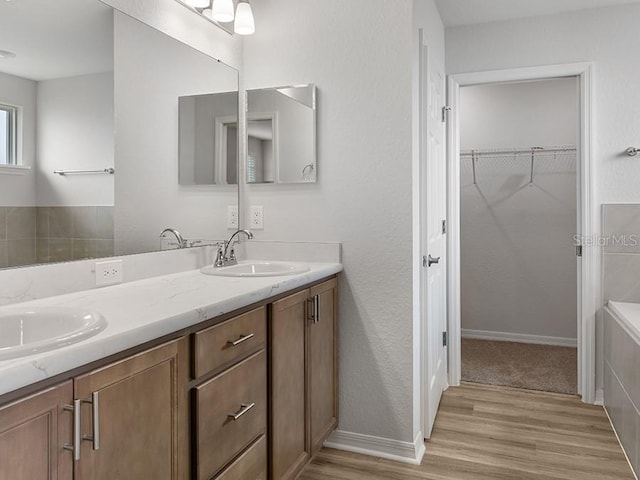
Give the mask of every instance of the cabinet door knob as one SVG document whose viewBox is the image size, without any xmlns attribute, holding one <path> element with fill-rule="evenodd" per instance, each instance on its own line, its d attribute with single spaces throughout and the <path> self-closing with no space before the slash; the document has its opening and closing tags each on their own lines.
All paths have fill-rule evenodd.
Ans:
<svg viewBox="0 0 640 480">
<path fill-rule="evenodd" d="M 233 341 L 228 341 L 227 344 L 229 346 L 235 347 L 245 342 L 254 337 L 254 333 L 252 333 L 245 335 L 241 335 L 237 340 Z"/>
<path fill-rule="evenodd" d="M 228 418 L 233 419 L 231 420 L 236 421 L 248 412 L 253 408 L 255 407 L 255 403 L 251 403 L 249 404 L 243 404 L 241 405 L 241 409 L 236 413 L 234 413 L 228 414 Z"/>
</svg>

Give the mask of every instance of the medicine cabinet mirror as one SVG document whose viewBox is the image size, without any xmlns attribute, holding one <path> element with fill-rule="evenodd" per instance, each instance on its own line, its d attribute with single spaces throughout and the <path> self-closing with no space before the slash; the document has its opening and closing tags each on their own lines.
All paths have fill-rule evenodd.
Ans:
<svg viewBox="0 0 640 480">
<path fill-rule="evenodd" d="M 316 129 L 316 85 L 303 85 L 252 90 L 247 91 L 247 156 L 245 181 L 250 184 L 276 184 L 315 183 L 317 178 Z M 225 185 L 237 183 L 237 163 L 238 122 L 236 113 L 230 113 L 231 97 L 227 92 L 214 94 L 180 97 L 180 184 L 185 185 Z"/>
</svg>

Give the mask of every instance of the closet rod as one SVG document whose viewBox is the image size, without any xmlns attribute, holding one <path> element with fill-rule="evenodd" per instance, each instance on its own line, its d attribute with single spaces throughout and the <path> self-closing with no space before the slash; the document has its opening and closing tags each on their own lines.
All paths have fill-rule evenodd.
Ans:
<svg viewBox="0 0 640 480">
<path fill-rule="evenodd" d="M 490 149 L 480 150 L 476 149 L 469 151 L 463 151 L 460 153 L 460 157 L 474 157 L 477 159 L 483 156 L 495 156 L 504 155 L 508 156 L 519 155 L 530 155 L 534 152 L 538 155 L 557 153 L 573 153 L 577 152 L 577 148 L 573 147 L 549 148 L 535 147 L 534 148 L 524 149 Z"/>
</svg>

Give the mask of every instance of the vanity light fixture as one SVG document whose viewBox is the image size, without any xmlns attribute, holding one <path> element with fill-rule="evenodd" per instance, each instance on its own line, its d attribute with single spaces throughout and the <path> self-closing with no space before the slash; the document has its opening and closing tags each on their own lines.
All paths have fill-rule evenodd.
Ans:
<svg viewBox="0 0 640 480">
<path fill-rule="evenodd" d="M 250 35 L 255 33 L 255 22 L 251 6 L 248 0 L 240 0 L 237 6 L 235 18 L 234 29 L 235 33 L 242 35 Z"/>
<path fill-rule="evenodd" d="M 251 35 L 255 33 L 255 22 L 251 5 L 248 0 L 176 0 L 179 2 L 191 8 L 201 15 L 211 20 L 230 33 L 235 33 L 239 35 Z M 233 31 L 230 25 L 233 21 Z"/>
<path fill-rule="evenodd" d="M 233 0 L 213 0 L 213 3 L 211 7 L 211 18 L 217 22 L 228 23 L 234 21 L 235 16 L 234 13 L 234 9 Z"/>
</svg>

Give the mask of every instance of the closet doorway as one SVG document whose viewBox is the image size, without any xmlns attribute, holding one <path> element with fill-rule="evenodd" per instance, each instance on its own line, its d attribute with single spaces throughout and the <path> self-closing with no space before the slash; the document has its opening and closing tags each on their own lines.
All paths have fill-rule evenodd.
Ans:
<svg viewBox="0 0 640 480">
<path fill-rule="evenodd" d="M 462 380 L 577 395 L 577 267 L 575 249 L 577 214 L 577 142 L 579 134 L 578 80 L 575 76 L 555 79 L 461 87 L 460 95 L 460 195 Z"/>
<path fill-rule="evenodd" d="M 454 100 L 454 118 L 450 125 L 449 208 L 451 227 L 449 321 L 451 340 L 449 377 L 453 386 L 461 380 L 564 393 L 582 394 L 586 402 L 585 392 L 593 390 L 591 367 L 583 361 L 593 354 L 592 336 L 584 333 L 596 324 L 585 326 L 584 287 L 584 259 L 577 248 L 590 228 L 584 221 L 586 211 L 591 213 L 590 192 L 585 198 L 585 180 L 589 178 L 588 126 L 587 119 L 590 66 L 574 67 L 554 76 L 550 67 L 544 75 L 532 75 L 533 70 L 475 74 L 486 79 L 493 76 L 494 81 L 474 81 L 473 74 L 451 77 L 449 88 Z"/>
</svg>

